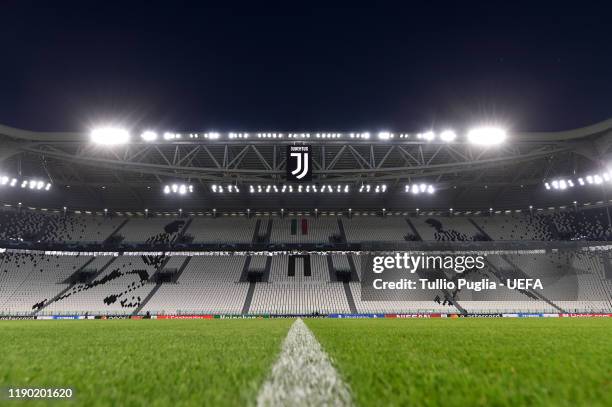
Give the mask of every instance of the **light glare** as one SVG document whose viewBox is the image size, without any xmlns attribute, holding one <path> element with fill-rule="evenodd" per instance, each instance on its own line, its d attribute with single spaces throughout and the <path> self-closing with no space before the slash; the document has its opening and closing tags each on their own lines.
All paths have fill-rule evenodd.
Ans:
<svg viewBox="0 0 612 407">
<path fill-rule="evenodd" d="M 115 145 L 124 144 L 128 142 L 130 136 L 128 131 L 124 129 L 112 127 L 103 127 L 92 130 L 90 135 L 93 142 L 97 144 L 106 145 Z"/>
<path fill-rule="evenodd" d="M 456 134 L 454 131 L 450 130 L 445 130 L 440 133 L 440 139 L 443 141 L 447 142 L 451 142 L 455 140 L 456 138 Z"/>
<path fill-rule="evenodd" d="M 489 145 L 495 145 L 504 142 L 507 136 L 506 132 L 504 129 L 497 127 L 481 127 L 470 130 L 468 134 L 468 139 L 471 143 L 475 144 L 488 146 Z"/>
<path fill-rule="evenodd" d="M 145 131 L 141 134 L 141 138 L 145 141 L 147 141 L 149 142 L 157 140 L 157 133 L 156 133 L 153 131 Z"/>
</svg>

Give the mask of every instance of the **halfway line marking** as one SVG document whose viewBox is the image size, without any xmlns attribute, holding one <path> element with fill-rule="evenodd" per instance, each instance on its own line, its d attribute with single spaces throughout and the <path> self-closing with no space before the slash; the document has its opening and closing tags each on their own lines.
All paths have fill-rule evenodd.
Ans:
<svg viewBox="0 0 612 407">
<path fill-rule="evenodd" d="M 349 388 L 332 365 L 330 360 L 313 334 L 301 319 L 297 319 L 291 327 L 283 343 L 281 353 L 259 393 L 257 400 L 257 405 L 262 407 L 291 406 L 353 406 Z"/>
</svg>

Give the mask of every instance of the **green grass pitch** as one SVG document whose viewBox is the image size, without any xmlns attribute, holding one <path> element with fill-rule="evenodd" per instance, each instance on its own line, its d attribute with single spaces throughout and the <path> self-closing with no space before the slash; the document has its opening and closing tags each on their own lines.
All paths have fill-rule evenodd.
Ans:
<svg viewBox="0 0 612 407">
<path fill-rule="evenodd" d="M 373 320 L 307 321 L 309 326 L 350 385 L 357 403 L 361 405 L 487 406 L 589 406 L 600 405 L 612 406 L 612 320 L 608 318 L 596 319 L 478 319 Z"/>
<path fill-rule="evenodd" d="M 421 405 L 432 406 L 520 405 L 541 406 L 612 405 L 612 319 L 538 319 L 310 320 L 306 321 L 350 387 L 357 406 Z M 61 321 L 0 321 L 0 387 L 70 387 L 75 389 L 75 401 L 53 401 L 53 405 L 189 406 L 216 405 L 238 406 L 254 404 L 259 389 L 279 353 L 281 344 L 293 320 L 157 320 Z M 0 399 L 0 405 L 49 405 L 49 402 L 11 401 Z"/>
<path fill-rule="evenodd" d="M 49 321 L 0 321 L 0 387 L 74 387 L 75 403 L 54 400 L 53 405 L 106 406 L 188 406 L 217 405 L 237 406 L 248 404 L 256 398 L 258 391 L 293 320 L 135 320 Z M 14 401 L 4 402 L 8 406 L 21 404 Z M 21 405 L 32 405 L 31 400 Z"/>
</svg>

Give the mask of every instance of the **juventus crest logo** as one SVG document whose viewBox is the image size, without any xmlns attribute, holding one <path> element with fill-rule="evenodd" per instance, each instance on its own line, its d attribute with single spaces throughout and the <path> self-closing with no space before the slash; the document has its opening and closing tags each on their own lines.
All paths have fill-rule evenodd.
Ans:
<svg viewBox="0 0 612 407">
<path fill-rule="evenodd" d="M 296 146 L 287 146 L 287 181 L 302 182 L 311 181 L 312 177 L 311 162 L 312 162 L 311 153 L 311 146 L 307 145 L 300 145 Z"/>
</svg>

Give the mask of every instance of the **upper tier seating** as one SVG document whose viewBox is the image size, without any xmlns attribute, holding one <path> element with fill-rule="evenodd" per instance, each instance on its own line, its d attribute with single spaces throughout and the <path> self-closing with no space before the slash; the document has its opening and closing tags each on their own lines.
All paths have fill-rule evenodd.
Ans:
<svg viewBox="0 0 612 407">
<path fill-rule="evenodd" d="M 122 224 L 123 219 L 89 215 L 47 213 L 28 211 L 24 210 L 20 212 L 14 211 L 0 211 L 0 239 L 15 241 L 54 242 L 92 242 L 99 243 L 104 241 Z"/>
<path fill-rule="evenodd" d="M 218 218 L 204 218 L 198 217 L 194 218 L 186 233 L 194 238 L 192 242 L 199 243 L 251 243 L 255 232 L 256 219 L 249 219 L 245 216 L 239 216 L 233 217 L 227 216 L 223 216 Z"/>
<path fill-rule="evenodd" d="M 191 217 L 155 216 L 147 218 L 137 216 L 109 217 L 87 214 L 67 214 L 31 211 L 0 210 L 0 239 L 13 242 L 100 243 L 108 240 L 130 244 L 172 245 L 178 241 L 184 242 L 226 244 L 260 242 L 269 242 L 273 244 L 306 243 L 339 243 L 344 237 L 348 243 L 416 240 L 435 241 L 478 241 L 487 240 L 502 241 L 607 240 L 612 239 L 612 234 L 605 209 L 591 209 L 578 212 L 571 211 L 533 215 L 522 213 L 500 214 L 477 216 L 444 216 L 422 215 L 413 217 L 399 216 L 320 216 L 257 216 L 249 219 L 245 216 Z"/>
</svg>

